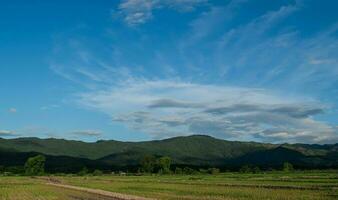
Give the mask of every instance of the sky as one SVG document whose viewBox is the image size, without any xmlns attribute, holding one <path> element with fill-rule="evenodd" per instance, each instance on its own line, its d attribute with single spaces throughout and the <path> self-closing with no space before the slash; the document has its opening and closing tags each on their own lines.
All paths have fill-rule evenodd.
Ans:
<svg viewBox="0 0 338 200">
<path fill-rule="evenodd" d="M 338 143 L 338 17 L 338 0 L 224 0 L 220 1 L 204 0 L 62 0 L 56 1 L 34 0 L 5 0 L 0 2 L 0 138 L 28 137 L 61 138 L 86 141 L 107 140 L 140 141 L 198 134 L 229 140 L 250 141 L 276 143 Z"/>
</svg>

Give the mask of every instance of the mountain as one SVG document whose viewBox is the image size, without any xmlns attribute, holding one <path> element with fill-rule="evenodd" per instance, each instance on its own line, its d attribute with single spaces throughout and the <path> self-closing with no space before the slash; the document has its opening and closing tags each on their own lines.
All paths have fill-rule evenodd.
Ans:
<svg viewBox="0 0 338 200">
<path fill-rule="evenodd" d="M 78 141 L 59 139 L 20 138 L 12 139 L 0 139 L 0 165 L 7 166 L 23 165 L 26 159 L 32 155 L 41 154 L 46 155 L 47 159 L 46 167 L 52 171 L 76 171 L 82 167 L 106 169 L 133 168 L 138 165 L 140 160 L 147 155 L 152 155 L 158 157 L 163 156 L 167 156 L 171 157 L 175 165 L 202 166 L 215 166 L 223 168 L 237 168 L 246 164 L 256 165 L 264 167 L 277 167 L 281 166 L 283 162 L 288 161 L 301 168 L 336 168 L 338 165 L 338 144 L 328 145 L 288 144 L 279 144 L 281 145 L 263 143 L 228 141 L 202 135 L 195 135 L 184 137 L 177 137 L 163 140 L 159 140 L 140 142 L 123 142 L 110 140 L 106 141 L 100 141 L 89 143 Z"/>
</svg>

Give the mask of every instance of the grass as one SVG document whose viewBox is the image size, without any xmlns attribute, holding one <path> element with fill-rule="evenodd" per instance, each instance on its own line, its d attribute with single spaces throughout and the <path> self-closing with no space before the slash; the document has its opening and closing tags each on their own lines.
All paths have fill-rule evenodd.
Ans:
<svg viewBox="0 0 338 200">
<path fill-rule="evenodd" d="M 129 194 L 160 199 L 282 199 L 338 199 L 338 194 L 337 190 L 338 186 L 338 177 L 337 172 L 318 172 L 277 173 L 259 174 L 249 174 L 227 173 L 218 175 L 170 176 L 129 176 L 123 177 L 113 176 L 91 177 L 63 177 L 62 179 L 67 183 L 73 185 Z"/>
<path fill-rule="evenodd" d="M 81 200 L 79 199 L 86 200 L 103 200 L 104 198 L 97 196 L 77 191 L 68 190 L 50 186 L 46 185 L 41 180 L 34 179 L 27 177 L 0 177 L 0 200 Z"/>
<path fill-rule="evenodd" d="M 197 199 L 203 200 L 212 199 L 240 200 L 245 199 L 253 199 L 287 200 L 300 199 L 309 200 L 314 199 L 319 200 L 334 199 L 338 199 L 338 175 L 337 171 L 309 171 L 305 172 L 284 173 L 278 172 L 262 174 L 249 174 L 227 173 L 216 175 L 190 175 L 146 176 L 94 176 L 78 177 L 72 176 L 56 177 L 66 184 L 109 191 L 159 199 L 184 199 L 188 200 Z M 100 199 L 80 192 L 62 189 L 44 185 L 43 180 L 39 180 L 26 177 L 0 177 L 0 200 L 9 200 L 22 199 L 31 200 L 36 199 L 47 200 L 51 199 L 55 200 L 60 199 L 66 200 L 70 199 Z"/>
</svg>

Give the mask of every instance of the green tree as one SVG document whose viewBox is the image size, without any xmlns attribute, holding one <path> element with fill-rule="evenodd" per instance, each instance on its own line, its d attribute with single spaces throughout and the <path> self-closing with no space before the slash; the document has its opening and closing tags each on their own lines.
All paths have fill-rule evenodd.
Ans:
<svg viewBox="0 0 338 200">
<path fill-rule="evenodd" d="M 83 176 L 87 174 L 88 174 L 88 170 L 87 167 L 83 167 L 82 170 L 77 173 L 79 176 Z"/>
<path fill-rule="evenodd" d="M 251 172 L 251 168 L 247 165 L 245 165 L 241 167 L 239 171 L 242 173 L 250 173 Z"/>
<path fill-rule="evenodd" d="M 183 172 L 185 174 L 186 174 L 190 175 L 195 173 L 195 170 L 189 167 L 184 167 Z"/>
<path fill-rule="evenodd" d="M 183 172 L 182 168 L 178 167 L 176 167 L 175 170 L 175 174 L 182 174 Z"/>
<path fill-rule="evenodd" d="M 165 174 L 169 174 L 171 172 L 170 170 L 171 162 L 171 158 L 167 156 L 163 157 L 161 157 L 158 161 L 159 168 L 161 173 Z"/>
<path fill-rule="evenodd" d="M 141 167 L 141 171 L 147 173 L 152 173 L 154 170 L 156 164 L 156 160 L 155 157 L 154 157 L 150 155 L 147 155 L 143 157 L 140 163 Z"/>
<path fill-rule="evenodd" d="M 292 164 L 288 162 L 284 162 L 283 167 L 283 171 L 287 172 L 292 171 L 294 170 L 292 169 L 294 169 Z"/>
<path fill-rule="evenodd" d="M 26 176 L 27 175 L 43 175 L 44 173 L 45 164 L 46 158 L 44 156 L 40 155 L 37 156 L 28 158 L 24 166 Z"/>
<path fill-rule="evenodd" d="M 252 172 L 256 174 L 261 172 L 261 169 L 257 166 L 253 168 L 252 171 Z"/>
<path fill-rule="evenodd" d="M 210 174 L 209 169 L 205 169 L 201 168 L 200 170 L 199 168 L 199 173 L 204 174 L 208 174 L 209 172 Z M 210 167 L 210 169 L 211 169 L 211 168 Z"/>
<path fill-rule="evenodd" d="M 220 170 L 217 168 L 209 168 L 208 171 L 209 174 L 215 175 L 220 173 Z"/>
<path fill-rule="evenodd" d="M 103 172 L 100 170 L 96 169 L 95 171 L 94 169 L 93 176 L 99 176 L 103 175 Z"/>
</svg>

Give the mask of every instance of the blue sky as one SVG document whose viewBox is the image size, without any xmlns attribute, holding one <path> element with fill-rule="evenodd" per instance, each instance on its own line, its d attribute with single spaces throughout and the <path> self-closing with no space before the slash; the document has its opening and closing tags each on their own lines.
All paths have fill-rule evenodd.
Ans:
<svg viewBox="0 0 338 200">
<path fill-rule="evenodd" d="M 268 0 L 234 0 L 230 1 L 188 0 L 129 0 L 113 1 L 109 0 L 95 1 L 88 0 L 72 1 L 12 0 L 14 1 L 0 1 L 0 137 L 8 138 L 19 137 L 51 137 L 90 141 L 109 139 L 133 141 L 156 139 L 195 134 L 206 134 L 222 139 L 279 143 L 333 143 L 338 142 L 338 26 L 337 1 L 291 0 L 272 1 Z"/>
</svg>

